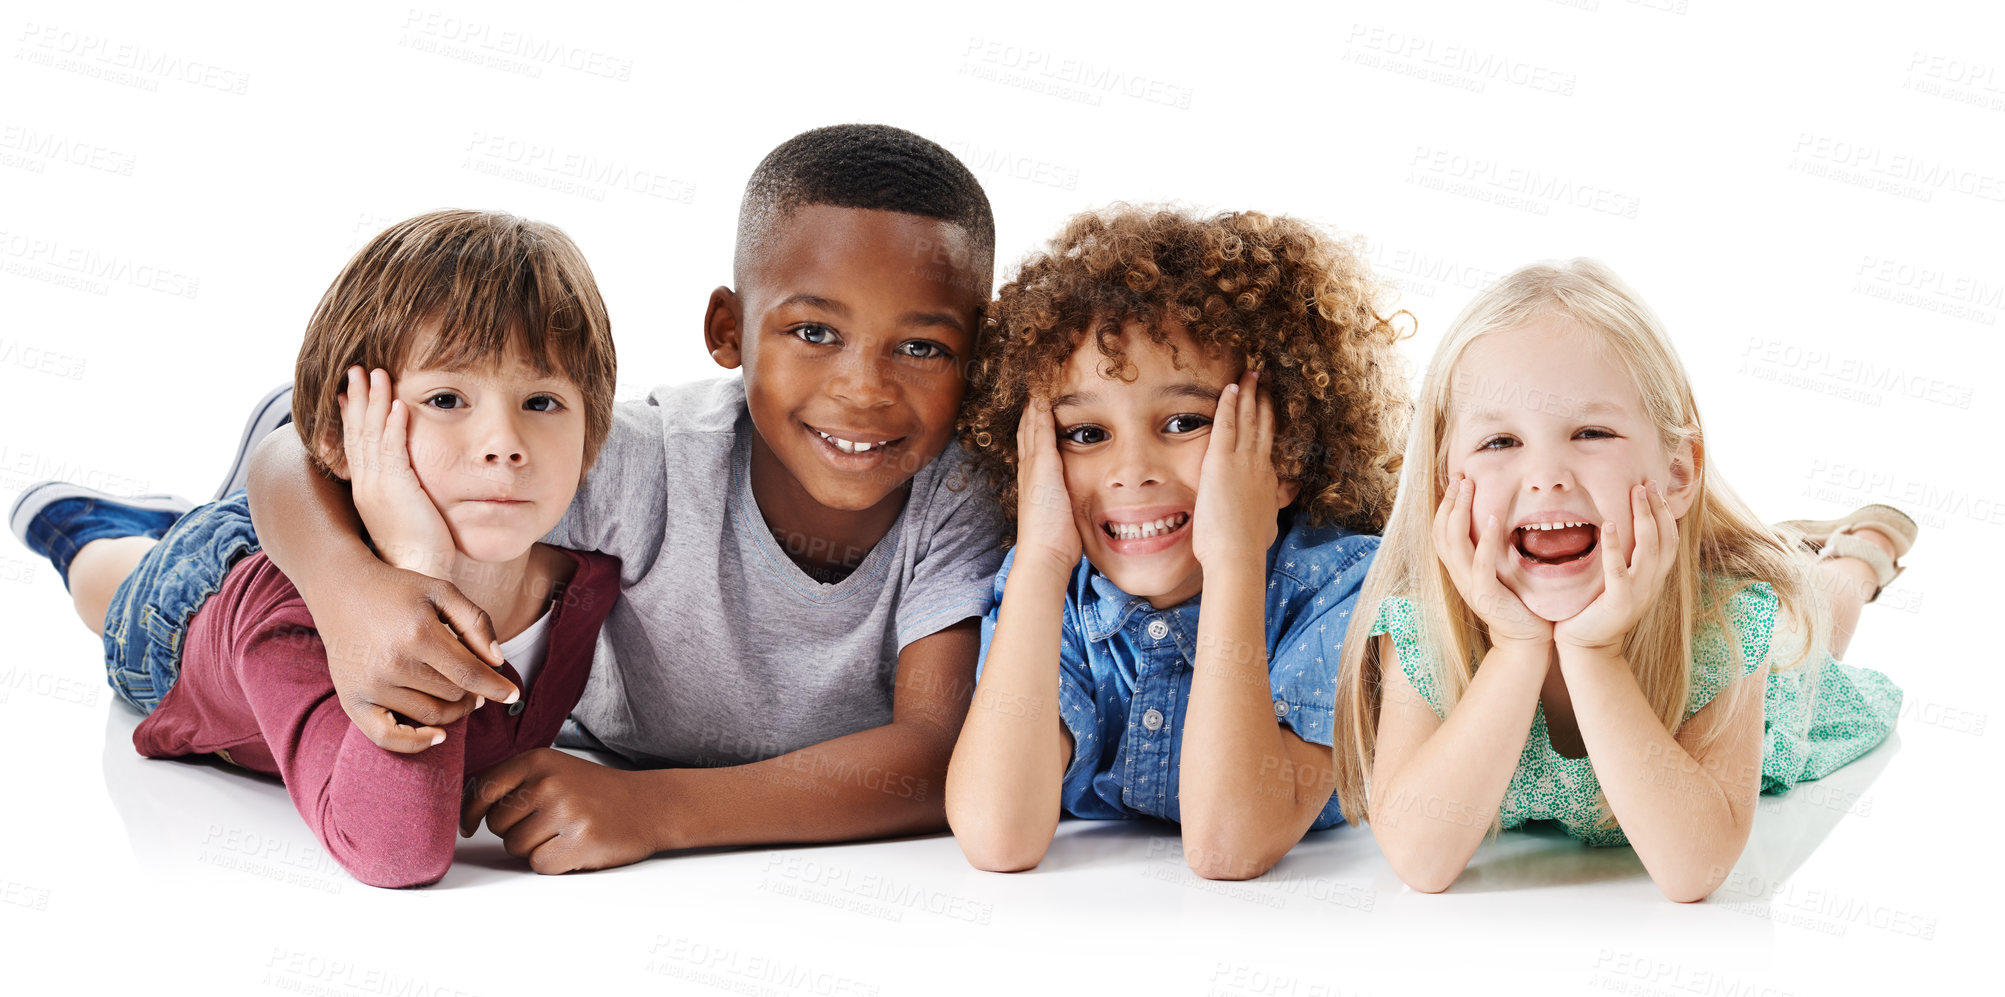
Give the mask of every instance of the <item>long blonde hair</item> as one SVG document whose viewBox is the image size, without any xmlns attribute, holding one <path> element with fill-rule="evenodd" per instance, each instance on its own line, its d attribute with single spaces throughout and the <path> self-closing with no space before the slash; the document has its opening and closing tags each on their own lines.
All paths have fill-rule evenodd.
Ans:
<svg viewBox="0 0 2005 997">
<path fill-rule="evenodd" d="M 1758 580 L 1773 586 L 1784 613 L 1803 634 L 1815 634 L 1816 598 L 1801 561 L 1778 534 L 1763 523 L 1708 465 L 1697 406 L 1686 373 L 1657 316 L 1612 270 L 1595 260 L 1579 258 L 1563 263 L 1547 261 L 1522 267 L 1483 290 L 1448 327 L 1429 366 L 1416 404 L 1398 497 L 1379 552 L 1351 621 L 1342 657 L 1334 738 L 1340 807 L 1352 822 L 1369 820 L 1368 787 L 1374 753 L 1381 682 L 1379 641 L 1371 635 L 1380 602 L 1394 596 L 1414 601 L 1434 658 L 1431 664 L 1442 712 L 1452 711 L 1489 647 L 1486 629 L 1461 598 L 1432 546 L 1432 519 L 1445 492 L 1444 443 L 1456 365 L 1470 344 L 1481 336 L 1519 328 L 1539 319 L 1559 318 L 1595 338 L 1631 377 L 1667 454 L 1690 442 L 1694 499 L 1679 523 L 1677 556 L 1662 590 L 1625 639 L 1622 649 L 1646 700 L 1671 733 L 1683 723 L 1689 689 L 1693 633 L 1708 621 L 1730 634 L 1723 614 L 1727 596 Z"/>
</svg>

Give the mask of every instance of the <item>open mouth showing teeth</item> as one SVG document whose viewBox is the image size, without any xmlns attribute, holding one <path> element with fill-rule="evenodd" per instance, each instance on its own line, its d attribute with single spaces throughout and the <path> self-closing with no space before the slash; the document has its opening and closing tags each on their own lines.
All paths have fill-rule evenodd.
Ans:
<svg viewBox="0 0 2005 997">
<path fill-rule="evenodd" d="M 1529 524 L 1514 531 L 1513 542 L 1516 549 L 1529 562 L 1544 564 L 1558 564 L 1579 560 L 1592 554 L 1598 544 L 1598 528 L 1585 522 L 1554 522 Z"/>
<path fill-rule="evenodd" d="M 884 448 L 903 439 L 899 438 L 883 441 L 855 441 L 836 437 L 815 429 L 816 434 L 823 440 L 842 452 L 852 454 L 860 454 Z"/>
<path fill-rule="evenodd" d="M 1185 526 L 1190 518 L 1189 513 L 1177 513 L 1150 522 L 1142 523 L 1126 523 L 1104 522 L 1101 527 L 1108 537 L 1115 540 L 1126 540 L 1147 539 L 1177 531 Z"/>
</svg>

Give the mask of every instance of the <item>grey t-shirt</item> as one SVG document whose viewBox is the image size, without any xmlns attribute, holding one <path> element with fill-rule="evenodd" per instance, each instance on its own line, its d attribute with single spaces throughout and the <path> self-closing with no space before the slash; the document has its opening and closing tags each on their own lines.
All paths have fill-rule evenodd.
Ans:
<svg viewBox="0 0 2005 997">
<path fill-rule="evenodd" d="M 622 592 L 601 632 L 588 685 L 572 716 L 588 738 L 570 730 L 560 744 L 600 747 L 647 766 L 715 766 L 747 763 L 890 722 L 897 655 L 907 644 L 987 611 L 999 561 L 999 518 L 956 444 L 914 475 L 901 516 L 847 577 L 834 584 L 817 583 L 795 564 L 764 522 L 750 487 L 751 422 L 741 377 L 657 387 L 646 400 L 616 405 L 611 433 L 567 513 L 545 541 L 559 546 L 601 551 L 622 559 Z"/>
</svg>

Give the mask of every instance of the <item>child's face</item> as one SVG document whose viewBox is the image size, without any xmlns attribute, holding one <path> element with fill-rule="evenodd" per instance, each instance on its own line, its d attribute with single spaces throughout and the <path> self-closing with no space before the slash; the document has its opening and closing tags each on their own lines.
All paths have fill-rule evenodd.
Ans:
<svg viewBox="0 0 2005 997">
<path fill-rule="evenodd" d="M 726 368 L 743 364 L 749 408 L 755 428 L 754 476 L 763 510 L 769 517 L 787 508 L 861 511 L 904 498 L 901 489 L 917 471 L 940 454 L 950 440 L 965 388 L 964 365 L 973 346 L 976 313 L 988 292 L 966 268 L 971 255 L 966 234 L 953 223 L 893 212 L 811 205 L 797 209 L 774 236 L 736 296 L 737 314 L 714 294 L 708 332 L 713 356 Z"/>
<path fill-rule="evenodd" d="M 582 471 L 585 434 L 584 400 L 577 386 L 559 371 L 542 377 L 512 347 L 495 368 L 455 371 L 407 367 L 398 372 L 394 390 L 409 412 L 408 455 L 421 485 L 441 513 L 460 552 L 476 562 L 507 562 L 523 555 L 562 518 L 578 486 Z"/>
<path fill-rule="evenodd" d="M 1472 541 L 1479 541 L 1488 517 L 1495 516 L 1508 541 L 1496 564 L 1496 576 L 1536 615 L 1551 622 L 1571 618 L 1603 591 L 1602 523 L 1614 521 L 1625 538 L 1624 560 L 1634 551 L 1630 488 L 1653 481 L 1664 490 L 1674 516 L 1682 516 L 1691 502 L 1682 467 L 1674 481 L 1671 455 L 1666 453 L 1631 378 L 1600 347 L 1569 325 L 1541 319 L 1521 328 L 1479 337 L 1468 346 L 1454 370 L 1443 473 L 1464 473 L 1475 485 L 1471 521 Z M 1543 531 L 1533 525 L 1573 524 Z"/>
<path fill-rule="evenodd" d="M 1123 591 L 1163 608 L 1185 602 L 1202 590 L 1202 572 L 1191 545 L 1191 518 L 1219 393 L 1241 373 L 1238 359 L 1218 353 L 1202 354 L 1180 324 L 1167 325 L 1183 369 L 1173 367 L 1171 349 L 1148 340 L 1145 328 L 1131 322 L 1121 336 L 1120 347 L 1136 373 L 1130 382 L 1101 375 L 1104 358 L 1089 335 L 1067 363 L 1053 406 L 1060 455 L 1085 556 Z"/>
</svg>

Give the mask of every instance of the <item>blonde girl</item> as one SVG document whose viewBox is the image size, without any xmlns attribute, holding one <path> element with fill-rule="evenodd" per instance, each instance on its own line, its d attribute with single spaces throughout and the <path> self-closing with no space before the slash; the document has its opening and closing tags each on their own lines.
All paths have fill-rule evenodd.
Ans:
<svg viewBox="0 0 2005 997">
<path fill-rule="evenodd" d="M 1762 524 L 1709 465 L 1698 412 L 1685 373 L 1656 315 L 1603 264 L 1580 259 L 1522 267 L 1479 295 L 1444 334 L 1419 395 L 1398 502 L 1344 651 L 1337 707 L 1338 798 L 1345 814 L 1368 823 L 1400 879 L 1423 892 L 1446 890 L 1492 828 L 1555 819 L 1588 845 L 1631 844 L 1655 883 L 1674 901 L 1701 900 L 1722 881 L 1746 844 L 1757 794 L 1824 775 L 1877 745 L 1891 729 L 1901 694 L 1882 674 L 1837 663 L 1861 605 L 1893 577 L 1915 529 L 1899 511 L 1874 505 L 1841 520 L 1778 531 Z M 1813 568 L 1804 551 L 1823 549 Z"/>
</svg>

